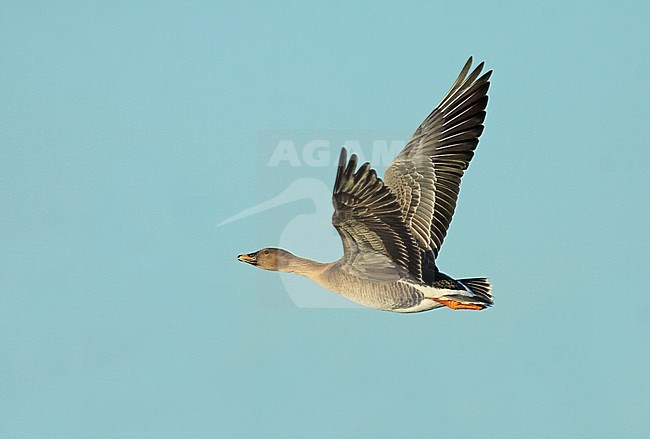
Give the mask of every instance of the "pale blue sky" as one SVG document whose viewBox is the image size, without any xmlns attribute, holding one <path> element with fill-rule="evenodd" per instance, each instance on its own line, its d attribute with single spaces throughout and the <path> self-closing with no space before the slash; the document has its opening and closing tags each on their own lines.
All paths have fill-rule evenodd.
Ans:
<svg viewBox="0 0 650 439">
<path fill-rule="evenodd" d="M 356 2 L 240 4 L 236 2 L 11 2 L 0 8 L 0 437 L 25 437 L 647 437 L 650 433 L 650 306 L 648 281 L 650 157 L 647 134 L 650 111 L 650 10 L 646 2 L 544 2 Z M 320 258 L 332 227 L 286 228 L 294 218 L 323 208 L 302 200 L 217 228 L 220 221 L 284 191 L 296 178 L 314 177 L 331 188 L 335 167 L 266 167 L 273 136 L 316 132 L 333 138 L 387 132 L 406 139 L 445 92 L 470 54 L 494 70 L 485 133 L 463 186 L 457 213 L 439 259 L 441 270 L 458 277 L 488 275 L 495 285 L 495 307 L 481 313 L 442 310 L 410 316 L 370 310 L 295 306 L 279 276 L 237 263 L 236 254 L 281 242 L 283 229 L 304 247 L 300 255 Z"/>
</svg>

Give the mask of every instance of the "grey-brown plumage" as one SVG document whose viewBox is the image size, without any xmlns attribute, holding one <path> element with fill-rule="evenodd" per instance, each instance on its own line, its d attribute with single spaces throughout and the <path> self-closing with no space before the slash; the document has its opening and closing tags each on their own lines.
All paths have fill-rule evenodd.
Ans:
<svg viewBox="0 0 650 439">
<path fill-rule="evenodd" d="M 418 128 L 405 147 L 387 168 L 385 175 L 385 183 L 398 195 L 404 216 L 421 248 L 433 251 L 436 256 L 446 235 L 456 206 L 460 185 L 460 180 L 471 159 L 478 144 L 478 139 L 482 132 L 489 85 L 490 71 L 479 77 L 484 64 L 482 63 L 467 77 L 472 61 L 470 57 L 453 86 L 438 105 Z"/>
<path fill-rule="evenodd" d="M 348 159 L 345 147 L 341 151 L 333 192 L 334 213 L 331 221 L 341 237 L 344 253 L 342 258 L 331 263 L 323 264 L 297 257 L 282 249 L 264 249 L 252 254 L 240 255 L 240 260 L 266 269 L 292 272 L 303 275 L 355 302 L 374 308 L 400 312 L 418 312 L 442 306 L 458 309 L 482 309 L 492 304 L 491 286 L 486 278 L 477 278 L 456 280 L 438 271 L 435 260 L 445 237 L 456 206 L 461 178 L 472 158 L 482 132 L 491 71 L 481 75 L 483 62 L 470 73 L 471 57 L 447 94 L 418 128 L 408 143 L 389 166 L 382 181 L 367 162 L 359 166 L 355 154 Z"/>
</svg>

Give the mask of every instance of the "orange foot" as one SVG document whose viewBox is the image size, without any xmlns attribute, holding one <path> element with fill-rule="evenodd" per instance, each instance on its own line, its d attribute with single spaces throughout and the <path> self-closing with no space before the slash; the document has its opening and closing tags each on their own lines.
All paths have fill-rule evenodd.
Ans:
<svg viewBox="0 0 650 439">
<path fill-rule="evenodd" d="M 458 301 L 454 300 L 441 299 L 435 298 L 428 298 L 435 301 L 439 303 L 452 309 L 459 309 L 480 310 L 485 309 L 485 306 L 476 304 L 470 304 L 462 303 Z"/>
</svg>

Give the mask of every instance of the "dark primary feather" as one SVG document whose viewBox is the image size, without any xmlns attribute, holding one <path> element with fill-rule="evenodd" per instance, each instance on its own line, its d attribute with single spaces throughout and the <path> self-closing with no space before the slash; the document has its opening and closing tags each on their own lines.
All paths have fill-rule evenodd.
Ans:
<svg viewBox="0 0 650 439">
<path fill-rule="evenodd" d="M 421 281 L 421 256 L 413 237 L 402 218 L 401 207 L 395 196 L 385 185 L 368 163 L 363 163 L 355 173 L 358 158 L 353 153 L 348 163 L 346 150 L 342 147 L 333 193 L 334 214 L 331 221 L 340 234 L 344 248 L 343 262 L 351 274 L 379 281 L 389 282 L 408 277 Z"/>
<path fill-rule="evenodd" d="M 472 61 L 470 57 L 457 79 L 443 99 L 417 129 L 409 142 L 387 169 L 385 175 L 385 183 L 397 197 L 400 204 L 405 221 L 422 250 L 431 250 L 437 255 L 445 237 L 456 206 L 461 178 L 473 156 L 482 132 L 489 85 L 490 71 L 479 77 L 483 67 L 482 62 L 469 74 Z"/>
</svg>

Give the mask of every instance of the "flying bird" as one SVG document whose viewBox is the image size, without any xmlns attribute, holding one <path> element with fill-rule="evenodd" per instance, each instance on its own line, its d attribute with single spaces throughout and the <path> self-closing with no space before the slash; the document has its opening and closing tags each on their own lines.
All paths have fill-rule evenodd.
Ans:
<svg viewBox="0 0 650 439">
<path fill-rule="evenodd" d="M 322 263 L 299 257 L 281 248 L 263 248 L 256 252 L 238 255 L 238 260 L 266 270 L 288 272 L 304 276 L 352 301 L 375 309 L 404 313 L 421 312 L 445 306 L 454 309 L 481 310 L 493 305 L 492 286 L 487 278 L 455 279 L 439 271 L 435 262 L 453 216 L 459 192 L 461 179 L 473 156 L 484 127 L 491 71 L 481 74 L 485 63 L 481 63 L 470 73 L 472 62 L 471 56 L 447 94 L 417 129 L 410 140 L 385 171 L 384 180 L 380 179 L 368 162 L 358 167 L 358 157 L 353 153 L 349 159 L 345 148 L 341 149 L 332 197 L 334 209 L 332 221 L 343 243 L 343 256 L 337 261 Z"/>
</svg>

